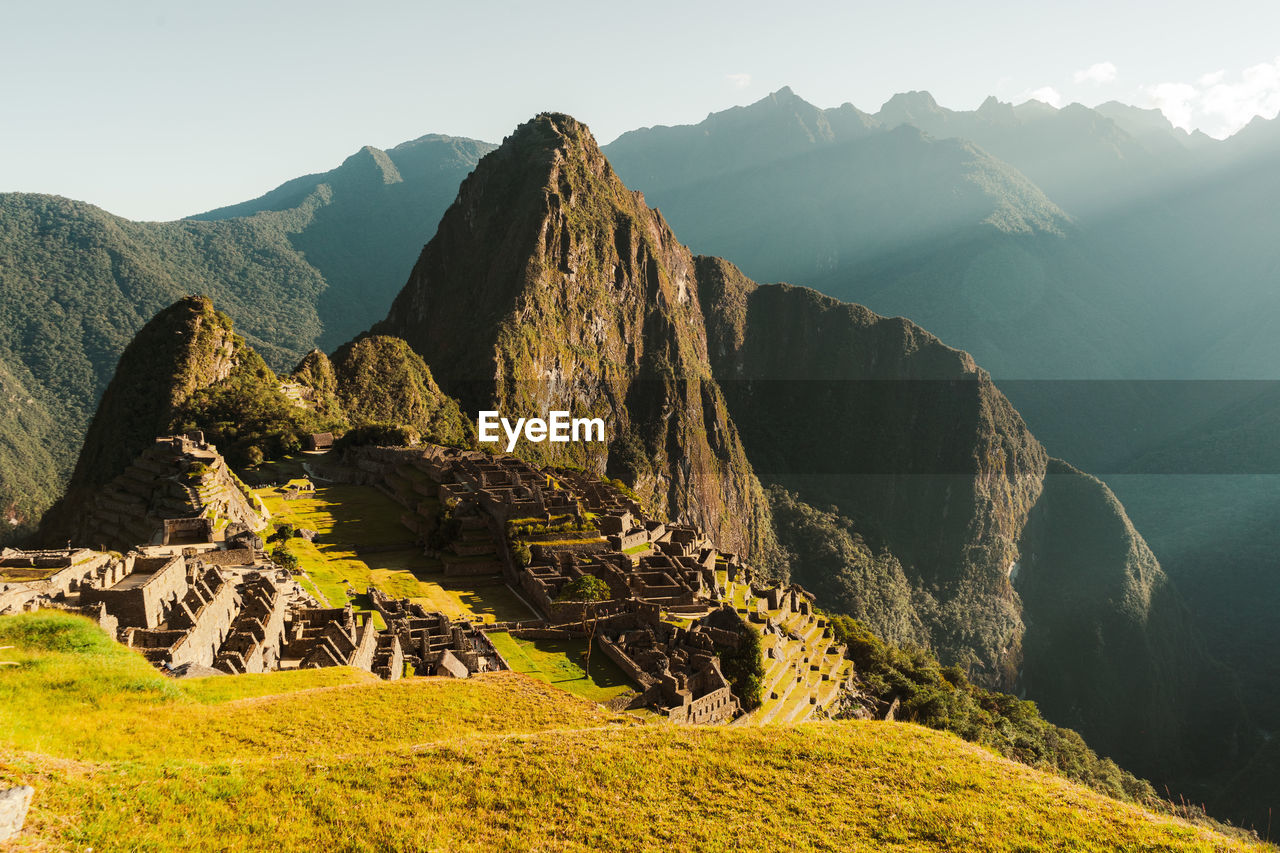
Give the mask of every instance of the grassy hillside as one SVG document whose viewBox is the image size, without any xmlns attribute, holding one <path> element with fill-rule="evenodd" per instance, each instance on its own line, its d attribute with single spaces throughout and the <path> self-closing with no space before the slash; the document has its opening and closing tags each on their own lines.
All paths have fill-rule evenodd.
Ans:
<svg viewBox="0 0 1280 853">
<path fill-rule="evenodd" d="M 722 850 L 743 845 L 765 850 L 1050 849 L 1249 849 L 1243 842 L 1106 799 L 1060 779 L 1002 759 L 948 735 L 898 723 L 825 723 L 796 726 L 689 728 L 640 724 L 516 674 L 495 674 L 464 681 L 420 679 L 384 684 L 344 670 L 170 681 L 81 618 L 41 613 L 0 619 L 0 644 L 17 646 L 4 654 L 19 664 L 0 674 L 0 785 L 21 781 L 37 788 L 28 824 L 14 849 L 111 849 L 127 838 L 134 849 Z"/>
</svg>

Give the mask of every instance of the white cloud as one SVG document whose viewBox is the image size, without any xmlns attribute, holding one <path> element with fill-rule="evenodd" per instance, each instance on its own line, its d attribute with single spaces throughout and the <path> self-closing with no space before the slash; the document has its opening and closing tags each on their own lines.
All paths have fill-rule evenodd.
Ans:
<svg viewBox="0 0 1280 853">
<path fill-rule="evenodd" d="M 1158 85 L 1144 87 L 1144 91 L 1153 106 L 1159 108 L 1174 126 L 1188 130 L 1192 129 L 1192 121 L 1195 110 L 1194 104 L 1199 95 L 1199 90 L 1192 85 L 1181 83 L 1163 83 Z"/>
<path fill-rule="evenodd" d="M 1280 57 L 1273 63 L 1260 64 L 1244 70 L 1239 83 L 1216 82 L 1202 93 L 1202 106 L 1204 113 L 1217 119 L 1219 132 L 1230 134 L 1241 128 L 1256 116 L 1274 117 L 1280 110 Z"/>
<path fill-rule="evenodd" d="M 1111 82 L 1116 79 L 1118 69 L 1114 63 L 1107 61 L 1093 64 L 1089 67 L 1075 72 L 1073 76 L 1075 84 L 1088 82 L 1099 85 Z"/>
<path fill-rule="evenodd" d="M 1203 74 L 1195 85 L 1171 82 L 1141 87 L 1152 106 L 1160 108 L 1174 125 L 1190 130 L 1193 126 L 1212 136 L 1222 138 L 1236 132 L 1256 116 L 1271 118 L 1280 113 L 1280 56 L 1274 62 L 1258 64 L 1243 70 L 1237 79 L 1229 80 L 1226 70 Z"/>
<path fill-rule="evenodd" d="M 751 74 L 747 73 L 731 73 L 724 76 L 726 80 L 735 87 L 740 89 L 745 88 L 751 84 Z"/>
<path fill-rule="evenodd" d="M 1027 93 L 1027 97 L 1046 103 L 1056 108 L 1061 108 L 1063 101 L 1063 96 L 1054 88 L 1050 86 L 1044 86 Z"/>
</svg>

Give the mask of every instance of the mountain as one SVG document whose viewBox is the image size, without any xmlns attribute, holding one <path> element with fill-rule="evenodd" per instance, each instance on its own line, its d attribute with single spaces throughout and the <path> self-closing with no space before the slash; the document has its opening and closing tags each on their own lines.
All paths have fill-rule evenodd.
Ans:
<svg viewBox="0 0 1280 853">
<path fill-rule="evenodd" d="M 121 355 L 118 367 L 91 422 L 65 496 L 44 516 L 39 537 L 50 544 L 74 537 L 96 491 L 121 474 L 157 437 L 171 434 L 171 423 L 180 406 L 195 392 L 229 376 L 245 355 L 245 341 L 234 334 L 230 318 L 215 309 L 206 297 L 188 297 L 160 312 L 140 330 Z"/>
<path fill-rule="evenodd" d="M 890 102 L 880 115 L 894 127 L 867 118 L 842 135 L 831 113 L 848 114 L 852 108 L 821 111 L 786 90 L 740 111 L 714 115 L 695 127 L 646 129 L 625 134 L 605 149 L 623 179 L 643 190 L 696 251 L 730 258 L 755 280 L 786 280 L 811 286 L 836 297 L 865 304 L 879 313 L 906 316 L 971 352 L 996 375 L 1030 377 L 1118 376 L 1148 368 L 1148 355 L 1132 345 L 1134 323 L 1145 328 L 1143 301 L 1116 288 L 1116 271 L 1083 248 L 1075 220 L 1016 169 L 965 139 L 938 139 L 902 120 L 921 111 L 937 111 L 931 98 L 905 98 Z M 733 172 L 704 164 L 735 163 Z M 732 132 L 721 127 L 732 117 Z"/>
<path fill-rule="evenodd" d="M 1049 457 L 1015 410 L 973 359 L 903 319 L 887 319 L 800 287 L 755 285 L 722 260 L 702 259 L 701 294 L 711 321 L 713 365 L 755 468 L 766 482 L 780 483 L 814 505 L 834 504 L 873 551 L 889 553 L 912 585 L 907 606 L 891 569 L 877 587 L 889 591 L 875 619 L 892 624 L 919 623 L 944 662 L 958 662 L 982 682 L 1026 691 L 1053 720 L 1068 721 L 1106 754 L 1158 779 L 1186 781 L 1185 767 L 1170 744 L 1228 744 L 1233 737 L 1248 737 L 1228 679 L 1206 655 L 1179 595 L 1107 486 Z M 1207 694 L 1223 698 L 1213 727 L 1206 728 L 1198 709 Z M 814 588 L 828 587 L 839 601 L 842 590 L 816 578 Z M 869 605 L 854 593 L 853 611 Z M 865 571 L 866 559 L 854 560 L 853 571 Z"/>
<path fill-rule="evenodd" d="M 0 524 L 0 542 L 22 534 L 58 494 L 69 477 L 79 443 L 125 345 L 153 314 L 189 293 L 205 293 L 237 321 L 241 334 L 277 370 L 284 370 L 315 346 L 335 347 L 380 316 L 465 175 L 489 145 L 471 140 L 432 136 L 383 152 L 366 147 L 330 173 L 297 179 L 252 202 L 169 223 L 131 222 L 82 202 L 35 194 L 0 194 L 0 382 L 6 392 L 28 402 L 0 417 L 0 462 L 7 448 L 19 448 L 32 464 L 0 466 L 0 506 L 17 525 Z"/>
<path fill-rule="evenodd" d="M 607 444 L 522 444 L 521 452 L 540 461 L 569 462 L 624 479 L 648 505 L 669 516 L 697 521 L 713 538 L 769 567 L 774 546 L 767 499 L 749 464 L 710 367 L 694 260 L 663 219 L 617 178 L 587 129 L 567 115 L 545 114 L 521 126 L 466 179 L 386 317 L 373 331 L 402 338 L 426 361 L 443 390 L 460 400 L 467 412 L 493 408 L 508 417 L 546 417 L 552 409 L 605 419 Z"/>
<path fill-rule="evenodd" d="M 462 179 L 493 146 L 477 140 L 433 134 L 409 141 L 385 151 L 367 145 L 329 172 L 297 178 L 254 200 L 191 216 L 196 221 L 219 221 L 251 217 L 264 212 L 286 212 L 312 206 L 316 209 L 305 225 L 290 236 L 292 245 L 323 277 L 327 286 L 317 299 L 316 310 L 325 325 L 313 343 L 328 351 L 381 318 L 448 203 L 452 200 Z"/>
<path fill-rule="evenodd" d="M 1179 170 L 1195 168 L 1198 160 L 1187 152 L 1214 142 L 1202 134 L 1192 137 L 1157 119 L 1158 113 L 1109 103 L 1094 110 L 1074 103 L 1060 109 L 1037 103 L 1018 107 L 989 98 L 975 111 L 955 111 L 940 107 L 928 92 L 897 93 L 873 117 L 886 130 L 901 126 L 913 126 L 939 139 L 965 139 L 1017 169 L 1073 216 L 1091 215 L 1134 199 Z"/>
<path fill-rule="evenodd" d="M 796 563 L 789 570 L 826 593 L 819 606 L 840 607 L 928 646 L 984 684 L 1015 688 L 1030 674 L 1058 671 L 1055 691 L 1043 690 L 1052 714 L 1070 716 L 1117 757 L 1175 783 L 1185 765 L 1161 759 L 1161 749 L 1185 739 L 1195 692 L 1210 667 L 1185 617 L 1186 609 L 1111 492 L 1099 482 L 1065 500 L 1049 483 L 1050 459 L 1013 407 L 971 356 L 947 346 L 917 325 L 790 285 L 757 285 L 726 260 L 690 254 L 658 213 L 622 184 L 584 126 L 566 115 L 545 114 L 522 126 L 467 179 L 387 316 L 373 331 L 405 339 L 467 413 L 494 408 L 513 418 L 563 408 L 604 417 L 610 439 L 608 447 L 550 448 L 524 442 L 516 452 L 544 461 L 567 461 L 618 477 L 667 514 L 692 518 L 753 557 L 771 547 L 760 532 L 776 511 L 784 560 L 820 553 L 830 578 Z M 1079 593 L 1070 620 L 1047 632 L 1046 601 L 1073 588 Z M 1067 664 L 1108 624 L 1106 652 L 1091 653 L 1085 666 Z M 1113 711 L 1117 704 L 1150 717 L 1140 738 Z M 786 487 L 761 501 L 759 481 Z M 1151 671 L 1156 684 L 1125 681 L 1137 671 Z M 1034 606 L 1021 598 L 1020 583 L 1032 583 Z M 1112 597 L 1118 588 L 1134 600 L 1119 608 Z M 917 131 L 905 137 L 929 146 Z"/>
</svg>

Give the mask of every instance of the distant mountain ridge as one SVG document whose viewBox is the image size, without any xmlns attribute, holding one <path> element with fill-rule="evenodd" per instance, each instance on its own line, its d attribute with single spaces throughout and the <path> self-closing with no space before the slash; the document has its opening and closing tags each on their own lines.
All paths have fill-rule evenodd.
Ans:
<svg viewBox="0 0 1280 853">
<path fill-rule="evenodd" d="M 316 345 L 332 349 L 381 316 L 466 173 L 490 146 L 477 141 L 430 135 L 382 153 L 367 146 L 330 173 L 296 179 L 254 201 L 171 223 L 131 222 L 84 203 L 51 196 L 0 193 L 0 392 L 27 401 L 0 414 L 0 516 L 0 542 L 28 531 L 66 483 L 92 413 L 126 344 L 154 313 L 191 292 L 205 292 L 236 320 L 241 334 L 278 371 L 286 371 Z"/>
<path fill-rule="evenodd" d="M 384 151 L 367 145 L 329 172 L 294 179 L 257 199 L 195 215 L 191 219 L 215 221 L 252 216 L 267 211 L 288 211 L 318 200 L 312 220 L 291 238 L 296 249 L 323 275 L 329 286 L 320 294 L 316 309 L 326 322 L 314 345 L 329 351 L 378 319 L 394 295 L 463 177 L 493 145 L 472 139 L 430 134 Z"/>
</svg>

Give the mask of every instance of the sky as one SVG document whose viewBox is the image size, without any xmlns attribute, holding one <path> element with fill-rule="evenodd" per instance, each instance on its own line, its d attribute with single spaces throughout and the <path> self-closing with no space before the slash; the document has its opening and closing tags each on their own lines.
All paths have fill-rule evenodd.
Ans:
<svg viewBox="0 0 1280 853">
<path fill-rule="evenodd" d="M 132 219 L 167 220 L 252 198 L 295 176 L 329 170 L 365 144 L 386 148 L 431 132 L 499 141 L 518 124 L 544 109 L 568 112 L 588 124 L 602 144 L 633 127 L 700 122 L 708 113 L 757 100 L 785 85 L 821 108 L 849 102 L 871 113 L 896 92 L 926 89 L 945 107 L 973 110 L 988 94 L 1015 103 L 1034 97 L 1057 105 L 1114 101 L 1161 108 L 1175 124 L 1223 138 L 1257 115 L 1272 119 L 1280 109 L 1280 7 L 1274 0 L 1037 3 L 972 0 L 968 2 L 665 2 L 418 2 L 256 0 L 197 3 L 181 0 L 0 0 L 0 190 L 53 193 L 87 201 Z"/>
</svg>

